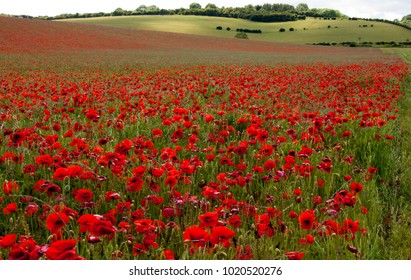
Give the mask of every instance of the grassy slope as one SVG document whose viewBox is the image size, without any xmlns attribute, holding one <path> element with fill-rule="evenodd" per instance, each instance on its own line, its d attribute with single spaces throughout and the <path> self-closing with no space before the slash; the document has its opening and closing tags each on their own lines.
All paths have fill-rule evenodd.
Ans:
<svg viewBox="0 0 411 280">
<path fill-rule="evenodd" d="M 400 112 L 398 126 L 398 146 L 396 152 L 393 156 L 397 159 L 395 165 L 392 169 L 396 174 L 398 181 L 398 191 L 397 198 L 391 206 L 390 213 L 391 221 L 389 227 L 389 233 L 385 242 L 385 259 L 411 259 L 411 232 L 409 228 L 411 224 L 411 187 L 411 132 L 409 128 L 411 121 L 411 76 L 404 84 L 405 96 L 399 105 Z M 395 53 L 411 64 L 411 50 L 407 49 L 386 49 L 385 52 L 390 53 Z"/>
<path fill-rule="evenodd" d="M 63 21 L 100 25 L 160 31 L 205 35 L 221 36 L 232 38 L 236 33 L 234 30 L 238 28 L 260 29 L 264 32 L 261 34 L 249 34 L 250 39 L 281 42 L 301 43 L 337 42 L 354 41 L 370 41 L 374 42 L 383 41 L 405 41 L 411 38 L 411 31 L 405 29 L 391 24 L 376 22 L 341 20 L 331 20 L 309 19 L 302 21 L 279 23 L 260 23 L 239 19 L 213 17 L 191 16 L 127 16 L 123 17 L 112 17 L 77 19 L 69 19 Z M 287 31 L 283 33 L 278 32 L 280 28 L 285 28 Z M 221 31 L 216 30 L 217 25 L 225 28 Z M 230 27 L 233 31 L 226 31 L 225 27 Z M 288 32 L 289 28 L 297 29 L 293 32 Z M 368 25 L 368 28 L 358 26 Z M 369 27 L 372 23 L 374 27 Z M 327 28 L 330 24 L 331 28 Z"/>
</svg>

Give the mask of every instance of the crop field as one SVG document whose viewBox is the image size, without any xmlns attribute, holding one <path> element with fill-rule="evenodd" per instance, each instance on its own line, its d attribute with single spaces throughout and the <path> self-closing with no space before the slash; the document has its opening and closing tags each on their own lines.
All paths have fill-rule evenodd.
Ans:
<svg viewBox="0 0 411 280">
<path fill-rule="evenodd" d="M 409 118 L 409 64 L 394 52 L 384 53 L 376 49 L 330 48 L 190 35 L 0 17 L 0 89 L 0 259 L 23 260 L 31 259 L 144 260 L 177 259 L 181 260 L 344 259 L 409 259 L 411 239 L 406 222 L 410 220 L 409 195 L 403 182 L 409 181 L 409 134 L 406 123 Z M 403 51 L 402 56 L 409 59 L 409 52 Z"/>
<path fill-rule="evenodd" d="M 236 33 L 236 29 L 259 29 L 263 32 L 260 34 L 248 34 L 250 39 L 277 42 L 300 43 L 305 44 L 309 43 L 332 42 L 338 43 L 345 42 L 374 42 L 387 41 L 404 42 L 411 39 L 411 31 L 401 27 L 390 24 L 379 22 L 360 20 L 351 20 L 345 19 L 329 20 L 309 18 L 302 20 L 292 22 L 274 23 L 267 23 L 253 22 L 241 19 L 199 16 L 129 16 L 73 19 L 66 19 L 61 21 L 65 22 L 69 22 L 103 26 L 118 27 L 131 29 L 159 31 L 214 36 L 233 38 Z M 216 30 L 216 26 L 221 26 L 224 30 Z M 285 28 L 286 32 L 279 32 L 280 28 Z M 291 27 L 295 31 L 288 31 Z M 228 26 L 231 31 L 226 31 Z"/>
</svg>

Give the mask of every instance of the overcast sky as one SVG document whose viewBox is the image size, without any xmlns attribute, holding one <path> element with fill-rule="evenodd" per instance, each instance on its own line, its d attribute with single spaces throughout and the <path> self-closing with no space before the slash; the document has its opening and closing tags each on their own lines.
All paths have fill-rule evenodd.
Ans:
<svg viewBox="0 0 411 280">
<path fill-rule="evenodd" d="M 404 16 L 411 13 L 411 0 L 374 0 L 337 0 L 329 1 L 323 0 L 301 1 L 283 0 L 285 1 L 254 0 L 209 0 L 203 1 L 183 0 L 179 1 L 165 0 L 144 0 L 140 1 L 132 0 L 0 0 L 0 13 L 18 15 L 26 15 L 37 16 L 42 15 L 53 16 L 65 13 L 111 12 L 120 7 L 126 10 L 134 10 L 141 5 L 155 5 L 161 8 L 169 9 L 178 8 L 188 8 L 190 3 L 196 2 L 202 5 L 203 7 L 209 3 L 215 4 L 219 7 L 242 7 L 248 4 L 281 3 L 287 3 L 295 6 L 300 3 L 304 3 L 308 4 L 309 8 L 330 8 L 338 10 L 344 14 L 352 17 L 375 18 L 382 18 L 391 20 L 400 19 Z"/>
</svg>

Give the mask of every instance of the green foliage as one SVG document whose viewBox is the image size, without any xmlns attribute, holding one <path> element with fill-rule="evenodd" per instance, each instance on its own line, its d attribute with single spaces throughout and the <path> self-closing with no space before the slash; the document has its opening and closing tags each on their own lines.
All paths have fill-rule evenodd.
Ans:
<svg viewBox="0 0 411 280">
<path fill-rule="evenodd" d="M 241 28 L 237 28 L 236 30 L 237 32 L 252 33 L 260 33 L 261 35 L 262 31 L 259 29 L 253 29 Z"/>
<path fill-rule="evenodd" d="M 206 9 L 217 9 L 218 7 L 214 4 L 210 3 L 206 5 L 205 8 Z"/>
<path fill-rule="evenodd" d="M 126 14 L 126 11 L 121 8 L 117 8 L 112 14 L 114 15 L 112 16 L 121 16 Z"/>
<path fill-rule="evenodd" d="M 235 38 L 242 39 L 249 39 L 247 34 L 244 32 L 238 32 L 235 36 Z"/>
<path fill-rule="evenodd" d="M 189 9 L 193 10 L 194 9 L 200 9 L 203 7 L 198 3 L 194 2 L 189 5 Z"/>
<path fill-rule="evenodd" d="M 411 14 L 404 16 L 401 21 L 411 21 Z"/>
<path fill-rule="evenodd" d="M 307 4 L 305 3 L 301 3 L 296 6 L 296 10 L 299 12 L 305 12 L 309 11 L 309 8 Z"/>
</svg>

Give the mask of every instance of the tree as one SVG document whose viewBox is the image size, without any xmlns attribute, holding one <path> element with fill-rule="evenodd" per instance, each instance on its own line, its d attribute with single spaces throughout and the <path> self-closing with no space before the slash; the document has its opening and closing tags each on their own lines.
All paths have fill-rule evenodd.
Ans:
<svg viewBox="0 0 411 280">
<path fill-rule="evenodd" d="M 160 10 L 160 8 L 154 5 L 150 5 L 152 6 L 148 6 L 147 9 L 148 12 L 156 12 Z"/>
<path fill-rule="evenodd" d="M 217 9 L 218 8 L 215 4 L 209 3 L 205 6 L 205 9 Z"/>
<path fill-rule="evenodd" d="M 305 3 L 301 3 L 296 6 L 296 10 L 299 12 L 305 12 L 309 10 L 309 8 L 307 4 Z"/>
<path fill-rule="evenodd" d="M 114 16 L 122 16 L 122 15 L 126 14 L 126 11 L 121 8 L 117 8 L 112 14 Z"/>
<path fill-rule="evenodd" d="M 140 5 L 136 10 L 136 11 L 145 12 L 147 10 L 147 6 L 145 5 Z"/>
<path fill-rule="evenodd" d="M 193 2 L 193 4 L 192 2 L 189 6 L 189 9 L 200 9 L 203 7 L 198 3 Z"/>
</svg>

